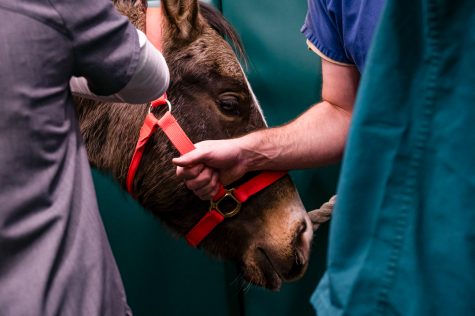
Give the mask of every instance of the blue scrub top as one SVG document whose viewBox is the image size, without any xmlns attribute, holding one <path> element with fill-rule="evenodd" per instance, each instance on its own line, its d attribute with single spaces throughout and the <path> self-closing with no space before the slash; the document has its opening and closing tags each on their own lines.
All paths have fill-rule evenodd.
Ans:
<svg viewBox="0 0 475 316">
<path fill-rule="evenodd" d="M 301 31 L 314 46 L 325 56 L 334 61 L 339 63 L 356 65 L 361 73 L 363 71 L 368 50 L 384 4 L 384 0 L 315 0 L 308 0 L 308 13 Z"/>
<path fill-rule="evenodd" d="M 368 58 L 357 100 L 341 172 L 337 202 L 331 224 L 327 271 L 311 300 L 319 316 L 358 315 L 475 315 L 475 130 L 475 31 L 475 1 L 451 0 L 388 0 Z"/>
</svg>

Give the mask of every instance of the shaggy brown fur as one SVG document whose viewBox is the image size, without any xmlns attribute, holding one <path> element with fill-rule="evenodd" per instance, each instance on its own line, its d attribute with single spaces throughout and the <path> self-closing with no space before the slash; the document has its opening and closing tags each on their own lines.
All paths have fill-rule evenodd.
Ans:
<svg viewBox="0 0 475 316">
<path fill-rule="evenodd" d="M 266 127 L 264 120 L 248 86 L 242 70 L 231 47 L 224 38 L 234 41 L 234 47 L 241 48 L 236 34 L 220 15 L 207 6 L 199 6 L 196 0 L 163 0 L 164 55 L 170 69 L 171 83 L 167 93 L 173 107 L 172 112 L 193 142 L 209 139 L 220 139 L 238 136 L 253 130 Z M 279 288 L 281 279 L 292 279 L 301 275 L 305 269 L 309 251 L 308 240 L 302 237 L 310 223 L 290 178 L 286 177 L 251 199 L 244 205 L 240 214 L 218 226 L 201 244 L 204 249 L 214 255 L 238 261 L 243 267 L 245 277 L 254 283 L 271 288 Z M 175 177 L 175 168 L 170 160 L 179 155 L 162 132 L 158 130 L 147 145 L 134 182 L 134 192 L 139 203 L 158 217 L 178 235 L 184 235 L 207 211 L 208 203 L 198 199 Z M 101 170 L 109 173 L 124 187 L 127 172 L 139 131 L 148 109 L 148 105 L 108 104 L 78 99 L 77 106 L 81 129 L 91 164 Z M 115 4 L 118 9 L 129 17 L 133 23 L 143 30 L 145 23 L 143 1 L 130 2 L 117 0 Z M 165 109 L 158 109 L 155 115 L 159 118 Z M 280 222 L 276 225 L 275 218 L 280 218 Z"/>
</svg>

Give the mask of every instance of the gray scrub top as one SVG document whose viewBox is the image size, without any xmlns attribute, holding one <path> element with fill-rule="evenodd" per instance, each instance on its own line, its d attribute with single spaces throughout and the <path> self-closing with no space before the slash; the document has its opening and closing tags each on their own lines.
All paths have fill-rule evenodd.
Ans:
<svg viewBox="0 0 475 316">
<path fill-rule="evenodd" d="M 130 313 L 117 267 L 110 248 L 98 210 L 89 164 L 81 137 L 68 83 L 72 75 L 86 77 L 93 92 L 100 95 L 113 94 L 125 86 L 135 71 L 139 50 L 137 33 L 124 17 L 119 15 L 108 0 L 52 0 L 48 1 L 0 0 L 0 263 L 0 315 L 125 315 Z"/>
</svg>

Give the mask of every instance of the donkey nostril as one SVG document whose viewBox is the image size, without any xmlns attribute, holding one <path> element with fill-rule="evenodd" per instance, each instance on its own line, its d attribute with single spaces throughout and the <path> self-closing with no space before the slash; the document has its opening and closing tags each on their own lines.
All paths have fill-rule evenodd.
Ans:
<svg viewBox="0 0 475 316">
<path fill-rule="evenodd" d="M 294 260 L 290 268 L 286 274 L 285 272 L 285 278 L 289 280 L 296 279 L 302 275 L 306 267 L 306 256 L 304 255 L 305 251 L 304 249 L 305 239 L 304 235 L 308 229 L 307 223 L 304 219 L 297 228 L 295 232 L 294 239 L 294 245 L 293 243 L 294 251 Z"/>
<path fill-rule="evenodd" d="M 303 220 L 298 227 L 295 234 L 294 239 L 294 246 L 298 247 L 303 241 L 303 236 L 307 229 L 307 222 L 304 220 Z"/>
<path fill-rule="evenodd" d="M 303 220 L 299 227 L 298 234 L 302 234 L 306 231 L 307 227 L 307 222 L 304 220 Z"/>
</svg>

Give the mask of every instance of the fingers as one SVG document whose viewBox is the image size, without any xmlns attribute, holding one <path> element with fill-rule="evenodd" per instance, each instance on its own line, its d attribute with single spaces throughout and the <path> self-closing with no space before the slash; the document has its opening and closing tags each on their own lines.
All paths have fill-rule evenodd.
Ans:
<svg viewBox="0 0 475 316">
<path fill-rule="evenodd" d="M 210 168 L 206 168 L 202 167 L 202 169 L 196 176 L 185 178 L 185 182 L 190 190 L 196 191 L 201 189 L 204 187 L 212 185 L 213 183 L 217 181 L 217 174 L 214 170 Z"/>
<path fill-rule="evenodd" d="M 201 198 L 206 199 L 210 197 L 219 190 L 218 176 L 221 176 L 220 181 L 226 185 L 231 183 L 242 177 L 245 173 L 247 167 L 239 161 L 240 154 L 239 147 L 230 143 L 231 140 L 213 140 L 200 142 L 195 144 L 196 149 L 185 154 L 178 158 L 174 158 L 173 163 L 177 166 L 176 175 L 184 180 L 187 187 Z"/>
<path fill-rule="evenodd" d="M 220 185 L 219 180 L 219 176 L 218 172 L 201 164 L 188 168 L 184 167 L 178 167 L 176 172 L 178 177 L 185 180 L 185 185 L 197 195 L 200 199 L 207 200 L 211 199 L 216 194 L 219 189 Z"/>
<path fill-rule="evenodd" d="M 203 164 L 199 164 L 194 166 L 188 167 L 177 166 L 176 173 L 179 178 L 185 180 L 189 180 L 197 178 L 203 171 L 205 167 Z"/>
<path fill-rule="evenodd" d="M 199 188 L 193 189 L 193 191 L 200 199 L 205 200 L 209 200 L 213 198 L 217 193 L 220 187 L 217 173 L 216 173 L 214 174 L 213 174 L 209 182 L 205 184 L 201 187 Z M 192 185 L 185 182 L 186 185 L 190 188 Z"/>
<path fill-rule="evenodd" d="M 204 162 L 205 158 L 204 153 L 197 148 L 177 158 L 175 158 L 171 161 L 176 165 L 182 167 L 188 167 L 199 164 L 202 162 Z"/>
</svg>

